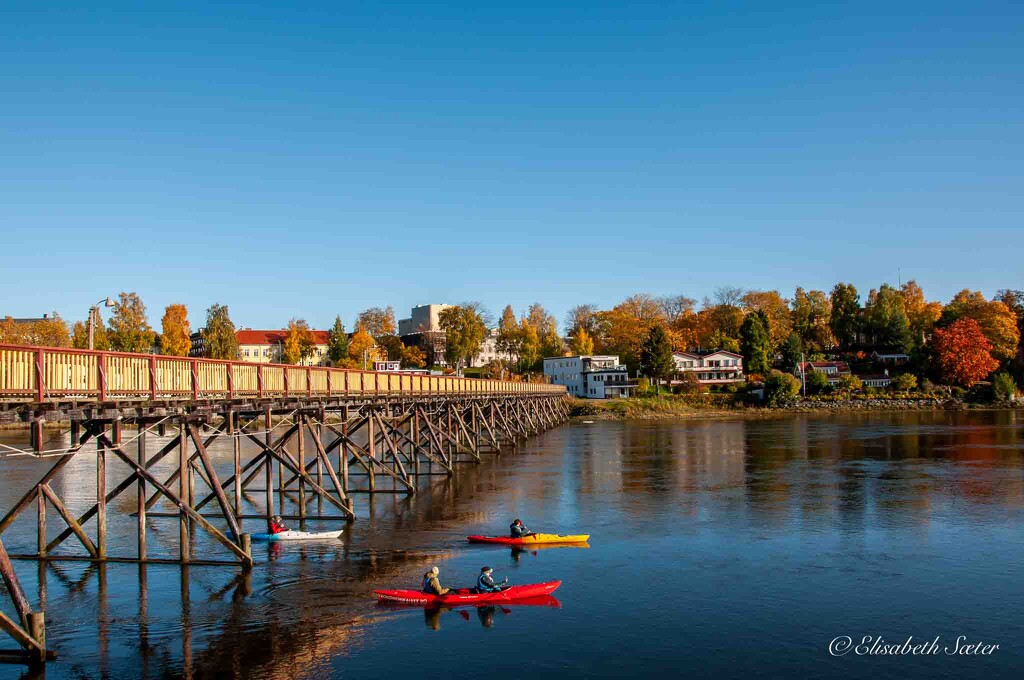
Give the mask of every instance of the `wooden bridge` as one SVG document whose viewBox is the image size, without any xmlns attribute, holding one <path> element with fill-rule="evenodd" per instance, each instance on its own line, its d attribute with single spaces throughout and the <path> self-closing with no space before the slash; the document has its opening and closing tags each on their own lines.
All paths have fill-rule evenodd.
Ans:
<svg viewBox="0 0 1024 680">
<path fill-rule="evenodd" d="M 275 514 L 302 522 L 308 519 L 351 521 L 357 518 L 352 495 L 383 493 L 414 494 L 420 475 L 451 475 L 459 463 L 479 463 L 483 454 L 499 452 L 564 421 L 569 412 L 562 386 L 509 381 L 376 372 L 67 349 L 0 345 L 0 423 L 21 422 L 31 425 L 31 444 L 25 449 L 0 444 L 0 457 L 29 456 L 54 460 L 51 466 L 0 519 L 0 536 L 23 513 L 35 509 L 36 552 L 9 556 L 0 540 L 0 570 L 21 620 L 16 622 L 0 612 L 0 624 L 34 660 L 45 658 L 45 636 L 41 613 L 31 611 L 9 559 L 109 561 L 194 564 L 234 564 L 246 569 L 253 565 L 249 533 L 242 530 L 244 519 L 268 521 Z M 52 484 L 76 457 L 88 450 L 95 459 L 95 502 L 82 513 L 74 513 Z M 137 543 L 127 554 L 108 550 L 107 521 L 110 503 L 126 492 L 133 496 Z M 178 524 L 176 559 L 152 557 L 147 552 L 147 525 L 156 518 L 172 519 Z M 219 440 L 228 440 L 233 451 L 231 471 L 216 468 L 207 447 Z M 195 556 L 192 548 L 196 532 L 206 533 L 221 548 L 221 554 Z M 129 474 L 111 484 L 108 458 Z M 48 507 L 63 521 L 59 531 L 47 531 Z M 57 423 L 67 430 L 48 443 L 46 423 Z M 59 548 L 73 538 L 80 546 L 77 555 Z M 261 504 L 249 492 L 262 492 Z"/>
</svg>

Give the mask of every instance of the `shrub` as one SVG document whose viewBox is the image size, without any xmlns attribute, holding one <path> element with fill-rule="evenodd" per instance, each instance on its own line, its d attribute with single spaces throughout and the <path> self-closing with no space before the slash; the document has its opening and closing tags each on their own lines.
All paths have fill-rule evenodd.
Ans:
<svg viewBox="0 0 1024 680">
<path fill-rule="evenodd" d="M 854 375 L 850 374 L 841 377 L 839 383 L 839 388 L 844 391 L 849 392 L 862 389 L 863 387 L 863 383 L 861 379 Z"/>
<path fill-rule="evenodd" d="M 680 381 L 673 386 L 673 392 L 677 394 L 691 394 L 701 392 L 701 385 L 696 375 L 691 372 L 684 372 L 680 377 Z"/>
<path fill-rule="evenodd" d="M 993 378 L 992 385 L 994 398 L 999 401 L 1009 401 L 1013 400 L 1018 391 L 1015 383 L 1011 375 L 1004 372 L 999 372 Z"/>
<path fill-rule="evenodd" d="M 827 374 L 819 371 L 812 371 L 806 375 L 808 391 L 813 394 L 821 394 L 828 391 L 830 384 Z"/>
<path fill-rule="evenodd" d="M 908 373 L 904 373 L 894 378 L 891 384 L 894 390 L 907 391 L 917 388 L 918 383 L 915 375 Z"/>
<path fill-rule="evenodd" d="M 799 393 L 801 385 L 800 381 L 790 374 L 774 370 L 770 372 L 765 382 L 764 396 L 766 404 L 773 407 L 784 406 L 793 402 Z"/>
<path fill-rule="evenodd" d="M 954 386 L 951 391 L 951 396 L 956 399 L 963 400 L 967 393 L 967 391 L 963 388 L 958 386 Z"/>
<path fill-rule="evenodd" d="M 927 378 L 923 378 L 920 383 L 920 391 L 925 393 L 932 394 L 937 391 L 936 385 L 932 381 Z"/>
</svg>

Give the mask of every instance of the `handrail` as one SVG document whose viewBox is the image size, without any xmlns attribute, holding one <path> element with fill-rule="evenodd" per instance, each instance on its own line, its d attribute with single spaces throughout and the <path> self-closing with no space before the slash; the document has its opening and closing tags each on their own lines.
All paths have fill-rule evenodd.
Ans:
<svg viewBox="0 0 1024 680">
<path fill-rule="evenodd" d="M 288 397 L 381 396 L 465 394 L 522 394 L 555 395 L 565 394 L 565 386 L 496 380 L 353 370 L 315 366 L 303 366 L 92 350 L 0 344 L 0 399 L 41 402 L 63 399 L 104 401 L 121 399 L 193 401 L 197 400 Z"/>
</svg>

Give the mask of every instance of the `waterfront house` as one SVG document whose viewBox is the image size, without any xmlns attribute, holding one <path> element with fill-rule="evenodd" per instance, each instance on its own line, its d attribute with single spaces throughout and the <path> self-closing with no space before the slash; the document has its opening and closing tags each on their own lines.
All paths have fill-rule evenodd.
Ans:
<svg viewBox="0 0 1024 680">
<path fill-rule="evenodd" d="M 288 330 L 260 330 L 244 329 L 235 332 L 239 347 L 239 360 L 256 363 L 283 363 L 283 349 Z M 317 330 L 311 330 L 315 343 L 310 356 L 301 360 L 297 365 L 310 366 L 326 366 L 330 364 L 327 355 L 329 339 L 329 331 Z"/>
<path fill-rule="evenodd" d="M 873 351 L 870 356 L 871 361 L 883 364 L 900 365 L 906 364 L 909 360 L 909 355 L 897 350 L 883 350 L 879 351 Z"/>
<path fill-rule="evenodd" d="M 676 376 L 691 373 L 695 375 L 701 384 L 714 385 L 741 382 L 745 380 L 742 356 L 735 353 L 723 350 L 714 350 L 703 352 L 674 352 L 673 356 L 676 366 Z"/>
<path fill-rule="evenodd" d="M 564 385 L 571 396 L 600 399 L 604 398 L 628 397 L 635 385 L 629 382 L 627 367 L 619 364 L 619 357 L 615 355 L 579 355 L 544 358 L 544 375 L 551 380 L 552 384 Z"/>
<path fill-rule="evenodd" d="M 887 371 L 882 374 L 866 374 L 857 376 L 862 382 L 864 387 L 881 388 L 885 388 L 890 386 L 892 380 Z"/>
<path fill-rule="evenodd" d="M 848 363 L 844 361 L 812 361 L 798 364 L 796 371 L 797 377 L 803 380 L 807 374 L 815 372 L 823 373 L 827 376 L 828 380 L 831 385 L 837 385 L 844 376 L 851 375 L 851 370 Z"/>
</svg>

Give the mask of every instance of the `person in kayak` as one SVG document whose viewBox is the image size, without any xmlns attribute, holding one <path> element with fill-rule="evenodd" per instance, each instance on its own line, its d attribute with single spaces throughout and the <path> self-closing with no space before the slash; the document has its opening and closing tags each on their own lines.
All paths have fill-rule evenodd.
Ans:
<svg viewBox="0 0 1024 680">
<path fill-rule="evenodd" d="M 480 593 L 499 592 L 505 588 L 508 581 L 507 576 L 501 584 L 496 583 L 493 578 L 493 571 L 489 566 L 484 566 L 481 571 L 477 584 L 477 591 Z"/>
<path fill-rule="evenodd" d="M 270 526 L 270 533 L 275 534 L 282 533 L 288 531 L 288 528 L 284 525 L 282 520 L 280 516 L 274 516 L 271 521 Z"/>
<path fill-rule="evenodd" d="M 429 571 L 424 574 L 422 589 L 424 593 L 439 595 L 447 594 L 451 588 L 443 588 L 439 581 L 439 570 L 437 566 L 433 566 Z"/>
<path fill-rule="evenodd" d="M 522 522 L 518 517 L 510 526 L 510 538 L 522 538 L 536 535 L 535 533 L 530 531 Z"/>
</svg>

